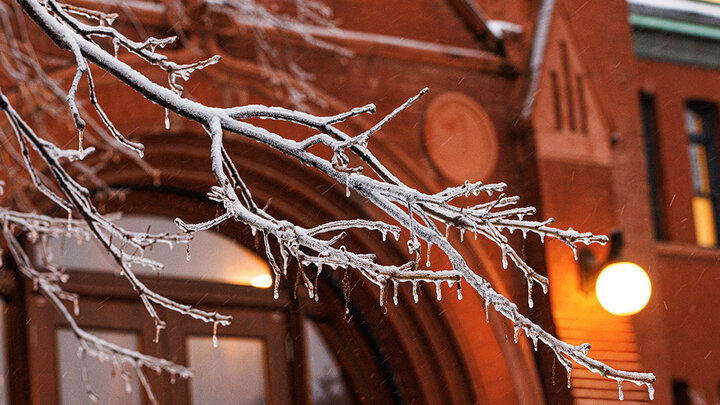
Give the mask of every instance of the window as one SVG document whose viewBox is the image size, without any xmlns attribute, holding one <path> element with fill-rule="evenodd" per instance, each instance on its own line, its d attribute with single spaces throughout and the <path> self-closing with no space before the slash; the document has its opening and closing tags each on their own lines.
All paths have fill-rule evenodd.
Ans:
<svg viewBox="0 0 720 405">
<path fill-rule="evenodd" d="M 647 171 L 653 220 L 654 232 L 656 240 L 666 240 L 667 238 L 663 217 L 662 191 L 662 168 L 659 150 L 659 142 L 656 110 L 655 95 L 648 93 L 640 92 L 640 100 L 643 128 L 643 134 L 646 153 Z"/>
<path fill-rule="evenodd" d="M 338 357 L 339 341 L 347 341 L 347 334 L 330 342 L 328 332 L 337 330 L 338 324 L 327 320 L 340 316 L 338 310 L 310 301 L 301 290 L 293 301 L 285 290 L 276 301 L 266 283 L 258 283 L 257 279 L 270 275 L 268 265 L 247 248 L 219 233 L 205 232 L 197 234 L 190 244 L 192 255 L 188 262 L 184 244 L 173 249 L 158 245 L 146 256 L 171 264 L 163 270 L 167 276 L 162 278 L 138 267 L 138 275 L 157 290 L 182 302 L 193 302 L 209 310 L 220 311 L 233 317 L 233 323 L 219 329 L 215 348 L 211 326 L 170 312 L 163 313 L 171 328 L 162 334 L 162 343 L 153 343 L 155 329 L 140 302 L 126 299 L 128 295 L 115 287 L 105 288 L 86 287 L 101 285 L 109 287 L 120 283 L 111 263 L 103 260 L 105 255 L 93 241 L 56 240 L 44 248 L 36 245 L 36 260 L 45 254 L 74 274 L 66 287 L 82 294 L 78 324 L 92 333 L 115 344 L 188 365 L 196 371 L 194 379 L 186 380 L 145 372 L 159 403 L 185 405 L 206 403 L 279 404 L 303 402 L 295 398 L 306 397 L 316 404 L 351 405 L 357 403 L 356 396 L 373 397 L 365 389 L 356 390 L 347 378 L 346 367 L 351 366 L 357 375 L 377 375 L 378 365 L 357 363 L 359 358 Z M 126 369 L 128 379 L 123 378 L 122 365 L 90 359 L 84 362 L 78 355 L 77 339 L 51 307 L 40 297 L 31 301 L 29 315 L 36 320 L 36 348 L 31 353 L 34 374 L 40 376 L 35 394 L 44 403 L 91 404 L 83 378 L 83 363 L 86 369 L 89 384 L 101 403 L 127 405 L 146 403 L 147 399 L 133 371 Z M 168 218 L 130 214 L 117 221 L 130 229 L 150 223 L 155 232 L 173 232 L 174 222 Z M 386 393 L 377 393 L 373 398 L 385 403 L 390 399 Z M 189 280 L 193 281 L 193 289 L 184 288 Z M 3 393 L 0 379 L 0 405 Z M 4 372 L 0 362 L 0 378 Z"/>
<path fill-rule="evenodd" d="M 560 42 L 560 47 L 563 71 L 563 76 L 566 87 L 566 93 L 568 109 L 569 124 L 571 132 L 576 130 L 576 119 L 574 105 L 574 99 L 571 75 L 570 63 L 567 44 L 564 42 Z"/>
<path fill-rule="evenodd" d="M 558 78 L 557 72 L 551 71 L 550 73 L 551 83 L 553 94 L 553 104 L 554 110 L 555 126 L 556 130 L 561 131 L 563 124 L 563 119 Z"/>
<path fill-rule="evenodd" d="M 318 405 L 351 405 L 352 401 L 344 380 L 342 370 L 333 353 L 315 322 L 308 319 L 304 319 L 303 323 L 306 340 L 305 339 L 308 362 L 308 368 L 307 366 L 311 403 Z"/>
<path fill-rule="evenodd" d="M 195 376 L 190 382 L 191 403 L 195 404 L 210 403 L 214 404 L 231 403 L 252 405 L 267 403 L 266 358 L 267 348 L 264 340 L 256 338 L 247 338 L 228 336 L 217 337 L 218 343 L 215 348 L 211 336 L 189 336 L 186 340 L 186 346 L 188 363 L 196 372 Z"/>
<path fill-rule="evenodd" d="M 715 133 L 716 107 L 712 104 L 704 102 L 692 101 L 687 103 L 685 111 L 685 126 L 688 137 L 688 148 L 693 190 L 692 207 L 697 245 L 708 247 L 717 246 L 718 240 L 718 205 L 718 191 L 717 162 L 715 148 Z"/>
<path fill-rule="evenodd" d="M 576 82 L 578 94 L 579 111 L 580 119 L 580 128 L 583 133 L 588 133 L 588 114 L 586 102 L 585 97 L 585 87 L 583 77 L 580 75 L 576 75 Z"/>
<path fill-rule="evenodd" d="M 111 361 L 100 362 L 95 360 L 85 360 L 84 364 L 87 371 L 88 382 L 92 388 L 93 392 L 102 403 L 122 405 L 140 405 L 142 401 L 140 384 L 133 370 L 126 364 L 120 364 L 116 365 Z M 79 357 L 77 340 L 73 332 L 67 328 L 58 328 L 56 334 L 58 362 L 58 369 L 61 400 L 60 404 L 92 405 L 93 403 L 88 394 L 83 379 L 83 360 Z M 97 329 L 90 332 L 107 341 L 132 350 L 138 350 L 138 334 L 130 332 Z M 118 374 L 127 376 L 121 378 Z"/>
</svg>

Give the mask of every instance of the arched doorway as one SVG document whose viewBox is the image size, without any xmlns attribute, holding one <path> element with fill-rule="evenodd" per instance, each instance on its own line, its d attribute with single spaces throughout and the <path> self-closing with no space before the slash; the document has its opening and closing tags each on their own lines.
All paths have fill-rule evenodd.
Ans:
<svg viewBox="0 0 720 405">
<path fill-rule="evenodd" d="M 406 290 L 400 306 L 389 308 L 387 315 L 378 305 L 376 286 L 364 283 L 350 270 L 348 276 L 352 294 L 346 310 L 342 281 L 345 276 L 342 271 L 321 273 L 318 302 L 309 298 L 304 287 L 296 288 L 294 272 L 283 282 L 279 299 L 274 301 L 271 291 L 211 278 L 204 280 L 191 276 L 162 278 L 145 275 L 147 285 L 159 292 L 181 302 L 233 315 L 233 325 L 218 329 L 220 347 L 229 346 L 240 352 L 243 345 L 255 345 L 266 356 L 256 362 L 265 380 L 263 403 L 319 403 L 317 390 L 340 381 L 342 389 L 327 387 L 336 394 L 345 391 L 347 403 L 431 403 L 442 402 L 475 403 L 469 384 L 451 384 L 469 378 L 458 350 L 452 349 L 454 340 L 437 306 L 427 297 L 416 306 Z M 160 316 L 168 322 L 168 330 L 161 333 L 160 343 L 153 343 L 155 329 L 134 293 L 119 276 L 87 269 L 72 271 L 67 289 L 81 294 L 80 324 L 150 354 L 195 367 L 194 359 L 217 355 L 207 347 L 212 340 L 212 327 L 166 311 Z M 197 147 L 202 137 L 190 134 L 171 144 L 162 140 L 166 135 L 143 137 L 148 149 L 147 160 L 159 171 L 160 185 L 154 184 L 144 173 L 111 169 L 103 176 L 113 187 L 124 190 L 123 199 L 97 200 L 107 213 L 120 210 L 131 215 L 139 214 L 201 222 L 214 214 L 216 206 L 203 194 L 211 180 L 198 175 L 196 169 L 206 163 L 205 149 Z M 269 212 L 307 226 L 343 215 L 367 215 L 357 203 L 346 199 L 341 186 L 332 187 L 325 179 L 251 144 L 230 141 L 229 151 L 244 153 L 239 167 L 259 201 L 266 201 L 274 193 L 288 192 L 290 179 L 283 173 L 289 169 L 305 180 L 301 191 L 294 190 L 291 202 L 271 203 Z M 73 358 L 59 318 L 36 296 L 28 304 L 29 317 L 34 320 L 31 335 L 38 337 L 31 342 L 31 392 L 36 403 L 60 402 L 66 389 L 85 397 L 83 385 L 73 385 L 63 359 Z M 160 401 L 166 403 L 192 403 L 199 385 L 161 376 L 148 375 Z M 347 242 L 364 251 L 375 251 L 384 261 L 403 260 L 399 246 L 385 245 L 361 235 L 352 235 Z M 218 232 L 244 248 L 259 253 L 264 249 L 244 225 L 229 223 L 221 226 Z M 315 374 L 321 366 L 313 363 L 312 352 L 319 353 L 336 382 Z M 232 375 L 209 378 L 210 382 L 220 381 L 232 388 Z M 213 252 L 202 252 L 190 242 L 192 257 Z M 235 364 L 229 371 L 254 367 Z M 184 246 L 179 246 L 179 253 L 184 256 Z"/>
<path fill-rule="evenodd" d="M 482 385 L 471 382 L 463 350 L 458 347 L 454 328 L 443 313 L 448 308 L 426 297 L 415 306 L 409 291 L 401 291 L 401 305 L 389 308 L 386 315 L 377 303 L 377 289 L 356 279 L 347 316 L 342 291 L 343 274 L 323 272 L 320 304 L 308 299 L 300 287 L 296 299 L 291 277 L 284 284 L 284 292 L 277 302 L 248 287 L 160 279 L 153 285 L 160 291 L 184 302 L 232 312 L 237 307 L 236 318 L 248 320 L 235 329 L 220 330 L 220 336 L 239 337 L 256 336 L 242 329 L 252 323 L 252 312 L 260 308 L 265 312 L 255 318 L 265 319 L 279 313 L 278 327 L 262 336 L 291 336 L 291 344 L 281 338 L 275 341 L 282 349 L 275 363 L 289 363 L 284 372 L 286 388 L 271 389 L 274 394 L 288 393 L 295 402 L 303 403 L 311 394 L 306 359 L 295 361 L 304 350 L 303 342 L 313 333 L 305 328 L 305 317 L 311 320 L 342 368 L 346 384 L 359 402 L 432 403 L 482 403 L 486 397 Z M 146 160 L 159 171 L 157 183 L 138 168 L 122 161 L 113 163 L 100 176 L 111 185 L 126 189 L 125 199 L 104 202 L 106 212 L 121 209 L 131 213 L 181 217 L 190 222 L 199 222 L 211 218 L 216 207 L 204 195 L 214 182 L 209 170 L 208 141 L 205 135 L 174 121 L 171 134 L 157 127 L 156 111 L 143 109 L 145 116 L 126 114 L 122 121 L 127 124 L 138 120 L 145 135 L 140 139 L 147 147 Z M 373 218 L 374 214 L 358 200 L 345 198 L 343 186 L 331 184 L 321 176 L 273 152 L 241 139 L 227 139 L 228 147 L 258 200 L 264 202 L 276 195 L 288 197 L 273 199 L 269 209 L 275 216 L 309 226 L 335 219 L 355 216 Z M 173 342 L 173 327 L 167 331 L 167 343 L 151 346 L 153 334 L 142 333 L 141 349 L 186 364 L 192 361 L 187 336 L 212 334 L 207 325 L 196 326 L 184 325 L 188 320 L 175 318 L 173 314 L 162 314 L 175 328 L 180 343 Z M 75 273 L 71 287 L 86 296 L 90 305 L 107 306 L 108 294 L 126 303 L 138 299 L 121 280 L 99 279 L 97 275 Z M 377 253 L 381 261 L 395 262 L 404 261 L 403 249 L 396 245 L 380 243 L 371 236 L 360 234 L 348 238 L 362 250 Z M 46 377 L 57 382 L 50 395 L 58 395 L 57 373 L 48 376 L 43 364 L 48 358 L 38 351 L 37 339 L 32 351 L 31 392 L 40 393 Z M 160 401 L 189 401 L 191 388 L 178 381 L 175 387 L 163 377 L 149 376 L 165 395 Z M 255 240 L 243 226 L 232 224 L 221 228 L 220 232 L 247 248 L 254 249 Z M 150 321 L 145 314 L 136 312 L 135 330 L 144 329 Z M 501 354 L 491 361 L 509 368 Z M 131 307 L 120 305 L 116 311 L 132 313 Z M 58 344 L 46 339 L 45 344 L 53 348 Z M 498 385 L 512 386 L 509 378 Z M 487 372 L 477 367 L 474 376 Z M 95 328 L 103 328 L 104 323 L 97 321 Z M 493 369 L 489 374 L 506 375 Z M 41 315 L 32 312 L 31 316 L 40 319 Z M 110 92 L 121 91 L 110 86 Z M 144 122 L 156 123 L 144 127 Z M 502 323 L 492 327 L 502 329 Z"/>
</svg>

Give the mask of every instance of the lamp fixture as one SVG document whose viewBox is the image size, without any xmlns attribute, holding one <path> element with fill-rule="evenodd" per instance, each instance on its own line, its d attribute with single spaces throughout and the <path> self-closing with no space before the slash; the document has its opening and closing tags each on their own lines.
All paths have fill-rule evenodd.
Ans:
<svg viewBox="0 0 720 405">
<path fill-rule="evenodd" d="M 620 316 L 631 315 L 636 313 L 643 309 L 649 300 L 651 293 L 651 282 L 645 271 L 638 265 L 634 263 L 620 260 L 623 243 L 622 232 L 615 231 L 611 234 L 609 243 L 610 251 L 604 262 L 597 264 L 594 253 L 585 247 L 578 252 L 578 260 L 582 289 L 587 293 L 594 291 L 602 307 L 612 314 Z"/>
</svg>

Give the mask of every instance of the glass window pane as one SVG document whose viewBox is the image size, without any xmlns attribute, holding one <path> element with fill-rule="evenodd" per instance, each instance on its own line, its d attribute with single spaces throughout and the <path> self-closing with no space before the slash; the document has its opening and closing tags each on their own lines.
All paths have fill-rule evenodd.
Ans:
<svg viewBox="0 0 720 405">
<path fill-rule="evenodd" d="M 693 197 L 692 203 L 694 222 L 696 234 L 696 239 L 699 246 L 711 247 L 717 244 L 717 235 L 715 227 L 715 219 L 712 201 L 708 198 L 695 196 L 697 197 Z"/>
<path fill-rule="evenodd" d="M 9 395 L 7 357 L 6 358 L 7 349 L 5 335 L 6 337 L 5 318 L 5 312 L 7 309 L 4 300 L 0 299 L 0 405 L 9 405 Z"/>
<path fill-rule="evenodd" d="M 161 275 L 170 277 L 222 282 L 239 285 L 250 285 L 262 288 L 270 287 L 272 283 L 269 266 L 264 260 L 232 240 L 216 232 L 206 231 L 196 233 L 190 243 L 190 261 L 187 260 L 187 246 L 183 243 L 171 248 L 164 244 L 158 244 L 145 252 L 145 257 L 164 263 L 166 266 Z M 59 238 L 50 240 L 48 254 L 44 253 L 39 243 L 36 247 L 36 257 L 50 257 L 50 262 L 61 268 L 106 272 L 119 272 L 116 264 L 95 240 L 82 241 L 66 238 Z M 146 231 L 149 224 L 152 233 L 168 232 L 173 233 L 182 233 L 172 219 L 163 217 L 127 214 L 115 222 L 131 231 Z M 141 266 L 134 266 L 136 275 L 156 275 L 155 271 Z"/>
<path fill-rule="evenodd" d="M 688 134 L 693 135 L 703 135 L 703 125 L 702 116 L 693 110 L 688 108 L 685 112 L 685 120 L 686 130 Z"/>
<path fill-rule="evenodd" d="M 265 404 L 267 379 L 266 343 L 260 339 L 222 336 L 218 337 L 218 347 L 213 346 L 212 336 L 192 336 L 187 338 L 187 353 L 189 365 L 195 370 L 195 376 L 190 379 L 191 403 L 196 405 L 203 404 L 233 404 L 248 405 Z"/>
<path fill-rule="evenodd" d="M 86 363 L 89 382 L 94 392 L 99 398 L 99 403 L 104 404 L 131 405 L 140 405 L 142 396 L 140 384 L 133 369 L 125 369 L 129 378 L 128 383 L 122 377 L 111 361 L 101 362 L 93 358 L 87 358 Z M 59 363 L 58 367 L 61 398 L 61 403 L 67 405 L 93 404 L 88 395 L 82 377 L 82 362 L 78 355 L 78 342 L 71 330 L 63 328 L 57 331 L 58 358 Z M 124 332 L 91 330 L 90 332 L 103 339 L 128 349 L 137 350 L 138 346 L 138 335 L 131 332 Z"/>
<path fill-rule="evenodd" d="M 697 143 L 691 143 L 689 148 L 693 186 L 695 194 L 706 195 L 710 193 L 710 183 L 708 170 L 707 151 L 704 145 Z"/>
<path fill-rule="evenodd" d="M 309 374 L 311 397 L 311 403 L 317 405 L 327 404 L 330 405 L 341 405 L 353 403 L 349 395 L 343 376 L 342 370 L 328 345 L 315 324 L 311 321 L 306 319 L 304 323 L 306 348 L 308 361 L 307 369 Z"/>
</svg>

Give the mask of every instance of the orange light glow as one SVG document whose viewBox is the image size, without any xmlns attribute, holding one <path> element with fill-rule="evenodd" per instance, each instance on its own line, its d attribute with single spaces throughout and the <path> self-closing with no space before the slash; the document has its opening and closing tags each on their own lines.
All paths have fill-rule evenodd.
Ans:
<svg viewBox="0 0 720 405">
<path fill-rule="evenodd" d="M 272 284 L 272 277 L 268 274 L 264 274 L 255 277 L 251 280 L 250 284 L 254 287 L 261 288 L 269 288 Z"/>
<path fill-rule="evenodd" d="M 630 262 L 621 262 L 608 265 L 601 272 L 596 283 L 596 295 L 602 307 L 612 314 L 621 316 L 634 314 L 643 309 L 649 300 L 651 293 L 651 283 L 649 278 L 645 271 L 638 265 Z"/>
</svg>

